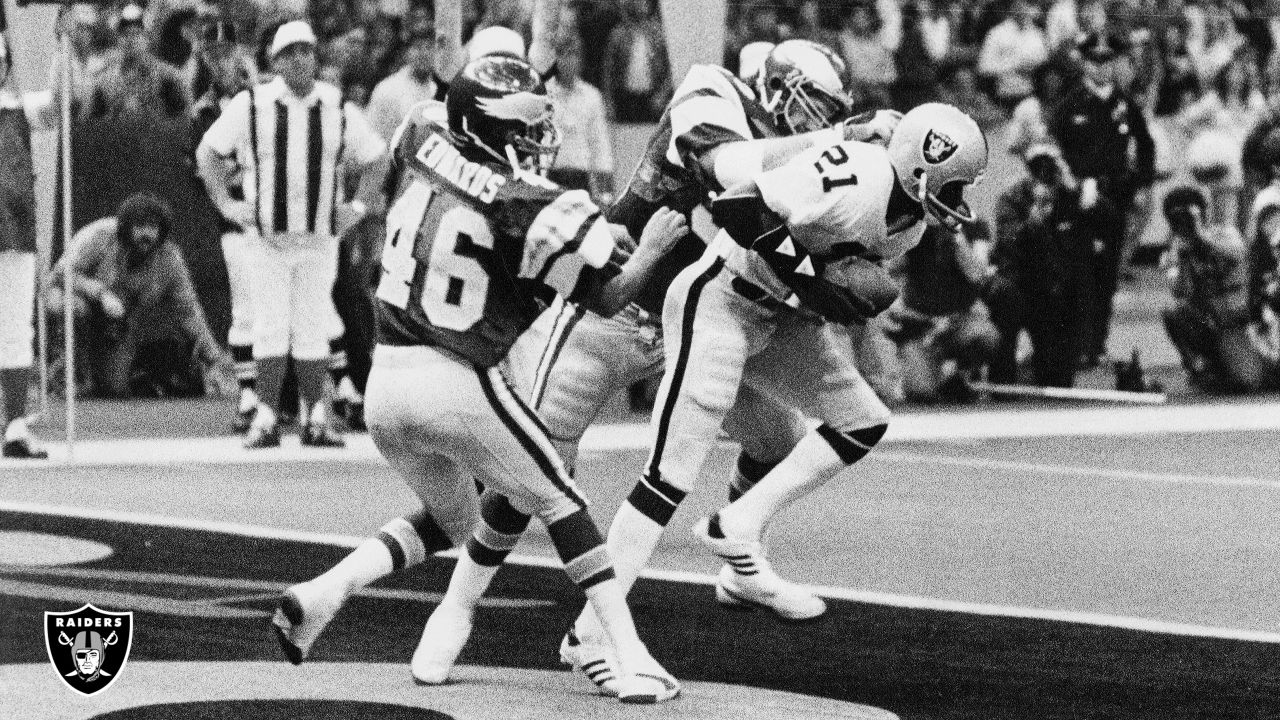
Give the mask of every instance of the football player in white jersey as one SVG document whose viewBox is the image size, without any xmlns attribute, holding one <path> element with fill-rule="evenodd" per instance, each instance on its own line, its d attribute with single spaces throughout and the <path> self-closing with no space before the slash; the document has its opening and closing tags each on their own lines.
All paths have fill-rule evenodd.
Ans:
<svg viewBox="0 0 1280 720">
<path fill-rule="evenodd" d="M 723 229 L 699 261 L 680 273 L 669 289 L 664 310 L 666 367 L 653 420 L 655 440 L 641 486 L 659 481 L 684 495 L 698 478 L 726 415 L 744 386 L 782 399 L 820 422 L 785 458 L 739 498 L 698 524 L 695 532 L 724 562 L 715 592 L 718 602 L 742 608 L 764 607 L 789 620 L 817 617 L 826 604 L 810 592 L 777 576 L 764 556 L 765 525 L 786 505 L 806 495 L 867 454 L 886 432 L 889 411 L 858 373 L 839 325 L 865 320 L 888 307 L 898 291 L 879 263 L 903 253 L 919 240 L 925 221 L 955 224 L 973 220 L 960 194 L 980 178 L 987 164 L 987 140 L 972 119 L 951 105 L 927 104 L 905 114 L 886 147 L 851 140 L 815 148 L 721 196 L 713 209 Z M 624 504 L 609 531 L 609 545 L 618 568 L 641 568 L 655 547 L 664 525 Z M 586 609 L 577 624 L 580 633 L 598 633 L 593 615 Z"/>
<path fill-rule="evenodd" d="M 718 66 L 694 66 L 677 90 L 626 192 L 608 213 L 609 219 L 635 231 L 667 207 L 687 216 L 711 194 L 737 184 L 766 167 L 777 167 L 805 148 L 825 147 L 847 137 L 887 140 L 899 115 L 887 111 L 860 121 L 832 123 L 848 114 L 840 83 L 840 60 L 827 49 L 809 41 L 791 41 L 780 44 L 764 61 L 755 91 Z M 703 254 L 707 244 L 691 232 L 661 261 L 632 304 L 610 318 L 559 301 L 519 340 L 509 356 L 518 387 L 542 418 L 567 465 L 573 466 L 582 434 L 611 397 L 634 381 L 662 374 L 664 364 L 662 308 L 668 287 L 679 272 Z M 413 677 L 426 684 L 444 682 L 466 638 L 477 602 L 526 523 L 501 497 L 487 492 L 481 506 L 482 523 L 459 561 L 444 600 L 428 622 L 413 661 Z M 730 435 L 744 445 L 732 481 L 731 498 L 746 489 L 791 451 L 807 429 L 799 412 L 745 386 L 723 424 Z M 604 694 L 615 694 L 615 668 L 602 635 L 590 631 L 567 634 L 560 657 L 583 674 Z M 635 488 L 628 507 L 665 526 L 685 493 L 655 477 Z M 635 574 L 618 565 L 619 578 L 629 587 Z M 610 537 L 610 547 L 627 539 Z"/>
</svg>

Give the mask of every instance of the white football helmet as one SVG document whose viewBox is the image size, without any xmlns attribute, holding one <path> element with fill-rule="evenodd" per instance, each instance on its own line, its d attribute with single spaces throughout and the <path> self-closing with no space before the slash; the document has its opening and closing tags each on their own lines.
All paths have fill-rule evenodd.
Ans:
<svg viewBox="0 0 1280 720">
<path fill-rule="evenodd" d="M 974 222 L 974 215 L 961 197 L 965 186 L 977 183 L 985 172 L 988 161 L 988 144 L 983 132 L 972 118 L 954 106 L 940 103 L 926 103 L 904 114 L 886 148 L 902 189 L 920 202 L 928 213 L 949 226 Z"/>
<path fill-rule="evenodd" d="M 809 40 L 787 40 L 775 46 L 765 58 L 757 77 L 757 90 L 762 106 L 772 113 L 779 131 L 796 134 L 825 128 L 848 116 L 851 104 L 843 85 L 845 65 L 838 55 L 825 46 Z"/>
</svg>

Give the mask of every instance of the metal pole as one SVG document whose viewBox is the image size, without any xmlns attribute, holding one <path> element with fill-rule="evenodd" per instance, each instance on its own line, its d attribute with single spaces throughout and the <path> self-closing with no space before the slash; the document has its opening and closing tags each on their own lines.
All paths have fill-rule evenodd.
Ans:
<svg viewBox="0 0 1280 720">
<path fill-rule="evenodd" d="M 76 385 L 75 381 L 74 328 L 75 296 L 74 271 L 76 248 L 72 238 L 72 164 L 71 159 L 72 89 L 71 66 L 73 55 L 69 32 L 62 27 L 62 51 L 63 55 L 61 140 L 62 150 L 62 220 L 64 269 L 63 316 L 64 321 L 65 393 L 67 461 L 74 461 L 74 453 L 76 430 Z"/>
</svg>

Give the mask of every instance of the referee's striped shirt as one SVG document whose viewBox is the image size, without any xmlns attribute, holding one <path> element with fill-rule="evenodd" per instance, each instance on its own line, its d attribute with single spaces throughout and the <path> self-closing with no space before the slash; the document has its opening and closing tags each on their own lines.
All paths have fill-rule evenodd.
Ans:
<svg viewBox="0 0 1280 720">
<path fill-rule="evenodd" d="M 306 97 L 296 96 L 280 77 L 236 95 L 205 134 L 201 142 L 223 158 L 234 157 L 245 169 L 244 183 L 246 200 L 255 206 L 257 230 L 262 235 L 335 235 L 335 206 L 341 200 L 339 167 L 344 163 L 366 164 L 378 158 L 387 147 L 358 108 L 344 104 L 339 89 L 320 80 Z"/>
</svg>

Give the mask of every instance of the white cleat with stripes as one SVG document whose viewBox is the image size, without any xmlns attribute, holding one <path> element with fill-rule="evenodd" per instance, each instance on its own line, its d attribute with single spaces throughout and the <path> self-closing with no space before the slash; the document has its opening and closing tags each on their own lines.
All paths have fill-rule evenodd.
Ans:
<svg viewBox="0 0 1280 720">
<path fill-rule="evenodd" d="M 720 531 L 715 515 L 698 521 L 693 532 L 708 548 L 725 562 L 718 576 L 716 591 L 716 600 L 727 608 L 737 610 L 767 609 L 784 621 L 801 622 L 818 618 L 826 612 L 826 602 L 804 587 L 783 579 L 773 571 L 764 554 L 763 546 L 759 542 L 725 537 Z"/>
<path fill-rule="evenodd" d="M 581 639 L 572 627 L 562 640 L 560 647 L 560 659 L 563 664 L 571 666 L 574 672 L 587 679 L 600 695 L 617 698 L 620 673 L 617 660 L 612 647 L 608 642 L 591 638 Z"/>
<path fill-rule="evenodd" d="M 422 685 L 438 685 L 446 683 L 458 656 L 468 640 L 473 624 L 474 610 L 458 607 L 453 603 L 442 603 L 432 613 L 425 625 L 420 641 L 411 659 L 411 672 L 415 682 Z"/>
</svg>

